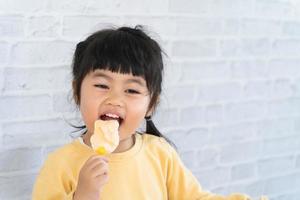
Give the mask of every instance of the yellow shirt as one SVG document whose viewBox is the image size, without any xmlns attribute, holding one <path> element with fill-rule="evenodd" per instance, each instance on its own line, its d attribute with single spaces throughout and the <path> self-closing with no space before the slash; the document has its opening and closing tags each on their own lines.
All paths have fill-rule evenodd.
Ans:
<svg viewBox="0 0 300 200">
<path fill-rule="evenodd" d="M 211 194 L 202 190 L 200 185 L 190 171 L 184 166 L 175 150 L 162 138 L 147 134 L 135 134 L 136 140 L 134 146 L 126 152 L 118 153 L 114 153 L 107 156 L 109 159 L 109 180 L 102 190 L 101 196 L 101 200 L 168 200 L 166 199 L 191 200 L 197 199 L 206 200 L 246 200 L 248 196 L 237 194 L 226 197 Z M 79 172 L 81 168 L 88 158 L 94 154 L 93 150 L 86 145 L 81 143 L 80 140 L 74 140 L 73 142 L 62 147 L 49 155 L 36 180 L 32 196 L 34 200 L 71 200 L 74 192 L 76 188 Z"/>
</svg>

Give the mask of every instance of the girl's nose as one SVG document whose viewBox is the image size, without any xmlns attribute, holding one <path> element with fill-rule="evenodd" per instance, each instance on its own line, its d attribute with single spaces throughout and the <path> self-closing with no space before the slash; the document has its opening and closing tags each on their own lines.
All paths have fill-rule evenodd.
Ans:
<svg viewBox="0 0 300 200">
<path fill-rule="evenodd" d="M 124 105 L 123 98 L 121 94 L 117 92 L 113 92 L 113 91 L 109 93 L 107 98 L 106 100 L 106 104 L 114 106 L 117 106 L 122 107 Z"/>
</svg>

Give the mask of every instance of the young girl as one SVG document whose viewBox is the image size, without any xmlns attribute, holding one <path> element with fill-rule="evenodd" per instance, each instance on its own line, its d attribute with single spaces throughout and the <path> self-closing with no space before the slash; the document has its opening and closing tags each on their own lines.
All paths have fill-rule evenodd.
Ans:
<svg viewBox="0 0 300 200">
<path fill-rule="evenodd" d="M 84 134 L 79 138 L 50 154 L 47 159 L 36 180 L 33 192 L 33 200 L 97 200 L 101 199 L 106 200 L 141 200 L 145 199 L 154 200 L 164 200 L 168 199 L 189 200 L 199 199 L 204 200 L 244 200 L 248 199 L 246 195 L 237 194 L 224 197 L 205 192 L 190 171 L 184 166 L 177 153 L 162 134 L 156 129 L 151 119 L 152 114 L 159 101 L 161 90 L 163 66 L 162 51 L 159 44 L 142 31 L 141 26 L 135 28 L 123 27 L 116 29 L 107 29 L 96 32 L 77 45 L 74 56 L 72 69 L 73 73 L 73 94 L 75 101 L 79 108 L 86 128 Z M 103 115 L 117 116 L 120 124 L 119 129 L 120 144 L 113 153 L 106 156 L 98 156 L 91 148 L 90 138 L 94 131 L 94 122 L 99 119 L 103 119 Z M 140 133 L 136 131 L 139 126 L 146 119 L 146 132 Z"/>
</svg>

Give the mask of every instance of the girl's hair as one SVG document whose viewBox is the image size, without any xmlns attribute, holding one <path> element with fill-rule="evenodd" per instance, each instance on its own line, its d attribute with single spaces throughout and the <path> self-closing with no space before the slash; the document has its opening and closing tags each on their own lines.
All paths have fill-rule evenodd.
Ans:
<svg viewBox="0 0 300 200">
<path fill-rule="evenodd" d="M 78 43 L 74 54 L 72 66 L 73 84 L 73 95 L 76 105 L 80 106 L 80 94 L 81 84 L 85 76 L 91 71 L 98 69 L 103 69 L 126 74 L 130 73 L 135 76 L 140 76 L 145 79 L 150 95 L 150 101 L 148 109 L 154 110 L 158 103 L 161 90 L 163 71 L 163 66 L 162 53 L 164 53 L 157 42 L 148 36 L 143 30 L 142 26 L 139 25 L 134 28 L 125 27 L 106 29 L 101 30 L 94 33 L 84 40 Z M 153 123 L 150 116 L 150 118 L 146 118 L 146 133 L 158 136 L 164 138 L 172 144 L 173 143 L 160 133 Z M 84 129 L 86 134 L 86 126 L 71 126 L 80 130 Z"/>
</svg>

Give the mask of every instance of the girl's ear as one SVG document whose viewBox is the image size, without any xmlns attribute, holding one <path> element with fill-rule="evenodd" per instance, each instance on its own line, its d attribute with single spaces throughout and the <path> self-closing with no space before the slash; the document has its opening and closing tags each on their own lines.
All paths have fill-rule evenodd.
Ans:
<svg viewBox="0 0 300 200">
<path fill-rule="evenodd" d="M 149 110 L 147 111 L 149 112 L 147 112 L 145 117 L 149 117 L 153 115 L 152 114 L 154 110 L 154 106 Z"/>
<path fill-rule="evenodd" d="M 157 100 L 154 105 L 151 105 L 153 106 L 149 109 L 148 110 L 145 117 L 149 117 L 152 116 L 153 113 L 156 107 L 159 103 L 160 102 L 160 98 L 158 96 Z"/>
<path fill-rule="evenodd" d="M 73 96 L 74 100 L 77 105 L 79 104 L 79 100 L 77 95 L 76 94 L 76 81 L 73 80 L 72 83 Z"/>
</svg>

